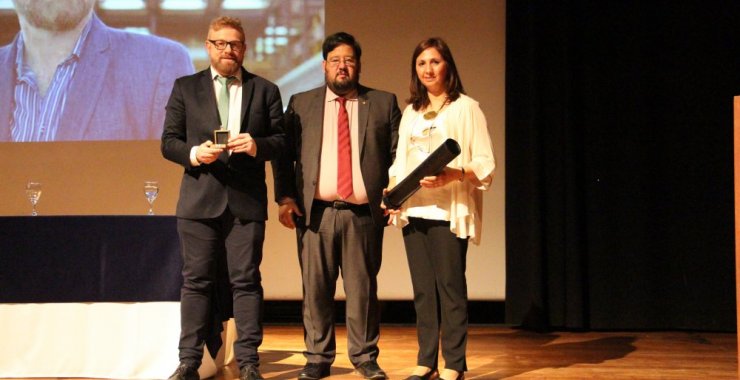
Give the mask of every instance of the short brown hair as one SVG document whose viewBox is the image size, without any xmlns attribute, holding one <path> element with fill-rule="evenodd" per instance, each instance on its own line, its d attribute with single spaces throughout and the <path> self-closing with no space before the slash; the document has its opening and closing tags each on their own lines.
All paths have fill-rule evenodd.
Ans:
<svg viewBox="0 0 740 380">
<path fill-rule="evenodd" d="M 242 37 L 241 39 L 243 43 L 245 39 L 245 34 L 240 19 L 227 16 L 222 16 L 215 18 L 211 21 L 209 26 L 209 30 L 217 31 L 223 28 L 231 28 L 239 31 Z"/>
</svg>

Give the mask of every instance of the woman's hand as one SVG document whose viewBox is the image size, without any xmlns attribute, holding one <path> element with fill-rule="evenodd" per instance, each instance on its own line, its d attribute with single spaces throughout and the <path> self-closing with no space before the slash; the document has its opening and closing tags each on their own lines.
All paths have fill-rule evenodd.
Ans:
<svg viewBox="0 0 740 380">
<path fill-rule="evenodd" d="M 381 209 L 383 209 L 385 217 L 390 215 L 390 217 L 388 220 L 388 224 L 391 225 L 396 215 L 400 214 L 401 210 L 399 209 L 393 209 L 387 208 L 387 206 L 381 200 L 381 206 L 380 204 Z M 383 190 L 383 197 L 387 196 L 388 190 L 389 189 L 385 188 Z"/>
<path fill-rule="evenodd" d="M 434 176 L 427 176 L 420 180 L 420 186 L 427 188 L 436 188 L 444 186 L 449 183 L 455 181 L 460 181 L 463 177 L 462 170 L 448 167 L 444 167 L 443 171 Z"/>
</svg>

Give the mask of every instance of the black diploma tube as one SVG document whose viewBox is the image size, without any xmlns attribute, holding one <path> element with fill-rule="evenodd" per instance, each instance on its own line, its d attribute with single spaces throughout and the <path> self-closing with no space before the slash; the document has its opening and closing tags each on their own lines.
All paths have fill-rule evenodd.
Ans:
<svg viewBox="0 0 740 380">
<path fill-rule="evenodd" d="M 399 209 L 402 204 L 420 188 L 419 181 L 426 176 L 434 175 L 442 171 L 447 164 L 460 154 L 461 149 L 458 143 L 453 139 L 448 139 L 436 149 L 418 166 L 405 178 L 386 194 L 383 198 L 383 203 L 390 209 Z"/>
</svg>

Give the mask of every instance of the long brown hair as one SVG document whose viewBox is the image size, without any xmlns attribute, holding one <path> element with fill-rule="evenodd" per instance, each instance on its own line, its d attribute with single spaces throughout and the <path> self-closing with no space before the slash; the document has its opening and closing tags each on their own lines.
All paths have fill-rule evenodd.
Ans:
<svg viewBox="0 0 740 380">
<path fill-rule="evenodd" d="M 414 50 L 411 61 L 411 71 L 410 96 L 407 100 L 407 103 L 412 104 L 414 110 L 418 111 L 428 106 L 430 102 L 426 88 L 421 82 L 416 71 L 416 60 L 423 51 L 429 48 L 434 48 L 440 53 L 447 66 L 447 72 L 445 80 L 446 90 L 450 102 L 457 100 L 461 94 L 465 93 L 453 56 L 448 46 L 444 40 L 438 37 L 433 37 L 421 41 Z"/>
</svg>

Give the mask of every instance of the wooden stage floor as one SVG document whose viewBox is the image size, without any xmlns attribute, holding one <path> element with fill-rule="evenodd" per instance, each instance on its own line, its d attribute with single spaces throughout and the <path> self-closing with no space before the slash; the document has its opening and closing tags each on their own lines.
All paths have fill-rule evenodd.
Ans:
<svg viewBox="0 0 740 380">
<path fill-rule="evenodd" d="M 518 330 L 503 326 L 471 326 L 469 331 L 467 379 L 724 379 L 737 379 L 737 336 L 732 333 L 662 332 L 560 332 L 542 334 Z M 295 379 L 304 363 L 301 326 L 283 326 L 267 325 L 261 350 L 261 370 L 266 379 Z M 413 326 L 396 326 L 382 325 L 379 363 L 392 379 L 405 379 L 415 366 L 416 346 L 415 330 Z M 338 355 L 330 379 L 361 379 L 354 374 L 346 355 L 346 329 L 337 327 Z M 236 366 L 228 366 L 217 376 L 215 380 L 230 380 L 239 378 Z"/>
</svg>

